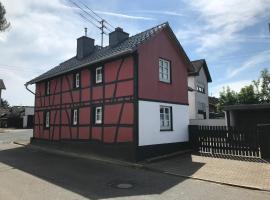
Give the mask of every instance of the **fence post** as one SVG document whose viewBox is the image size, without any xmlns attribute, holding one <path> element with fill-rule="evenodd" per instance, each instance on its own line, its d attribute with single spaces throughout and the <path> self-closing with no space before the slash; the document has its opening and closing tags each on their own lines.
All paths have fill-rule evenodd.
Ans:
<svg viewBox="0 0 270 200">
<path fill-rule="evenodd" d="M 196 125 L 189 125 L 189 141 L 193 150 L 197 151 L 199 150 L 198 139 L 198 126 Z"/>
<path fill-rule="evenodd" d="M 266 158 L 270 158 L 270 125 L 259 125 L 258 128 L 259 143 L 261 151 L 261 157 L 265 159 Z"/>
</svg>

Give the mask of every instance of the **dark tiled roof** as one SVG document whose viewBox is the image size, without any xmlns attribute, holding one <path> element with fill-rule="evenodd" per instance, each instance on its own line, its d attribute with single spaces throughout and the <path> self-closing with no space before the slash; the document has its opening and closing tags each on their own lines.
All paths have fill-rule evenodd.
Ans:
<svg viewBox="0 0 270 200">
<path fill-rule="evenodd" d="M 6 89 L 5 85 L 2 79 L 0 79 L 0 89 Z"/>
<path fill-rule="evenodd" d="M 135 35 L 130 37 L 124 41 L 113 47 L 109 46 L 102 48 L 98 48 L 89 56 L 81 60 L 77 60 L 76 56 L 66 61 L 37 77 L 28 82 L 27 84 L 32 84 L 52 77 L 83 67 L 87 65 L 96 63 L 114 57 L 130 53 L 136 50 L 138 46 L 142 44 L 150 38 L 154 36 L 159 32 L 165 28 L 169 28 L 168 29 L 170 33 L 176 40 L 181 50 L 189 61 L 189 60 L 180 44 L 177 40 L 170 27 L 167 22 L 157 26 Z"/>
<path fill-rule="evenodd" d="M 197 76 L 199 73 L 202 67 L 203 67 L 203 68 L 205 71 L 206 77 L 207 75 L 207 80 L 208 82 L 212 82 L 212 79 L 210 73 L 208 69 L 208 67 L 206 63 L 205 59 L 201 59 L 199 60 L 191 61 L 192 64 L 194 68 L 194 71 L 189 73 L 189 76 Z"/>
<path fill-rule="evenodd" d="M 157 33 L 166 28 L 169 32 L 170 36 L 175 40 L 180 50 L 190 64 L 190 61 L 182 47 L 171 29 L 167 21 L 166 22 L 147 30 L 130 37 L 116 46 L 109 46 L 102 48 L 97 48 L 90 56 L 83 58 L 85 59 L 78 60 L 76 56 L 75 56 L 55 67 L 41 75 L 37 77 L 26 83 L 27 84 L 32 84 L 52 77 L 69 72 L 70 71 L 92 64 L 107 60 L 108 59 L 119 56 L 134 52 L 137 48 L 140 45 L 157 34 Z M 187 67 L 191 72 L 193 67 L 191 65 Z"/>
</svg>

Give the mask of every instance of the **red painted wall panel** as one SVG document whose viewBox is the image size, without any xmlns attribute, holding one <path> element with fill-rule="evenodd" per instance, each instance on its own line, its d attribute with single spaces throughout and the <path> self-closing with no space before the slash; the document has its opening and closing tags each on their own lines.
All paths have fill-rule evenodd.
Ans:
<svg viewBox="0 0 270 200">
<path fill-rule="evenodd" d="M 89 139 L 89 134 L 90 132 L 89 127 L 79 127 L 79 139 L 81 139 L 85 140 Z"/>
<path fill-rule="evenodd" d="M 121 105 L 122 104 L 114 104 L 112 105 L 106 105 L 104 108 L 104 123 L 107 124 L 117 124 L 119 116 Z"/>
<path fill-rule="evenodd" d="M 102 136 L 102 128 L 100 127 L 92 127 L 92 139 L 97 140 L 101 140 Z"/>
<path fill-rule="evenodd" d="M 81 101 L 84 102 L 85 101 L 89 101 L 91 97 L 89 96 L 91 95 L 90 90 L 89 88 L 85 88 L 87 89 L 82 89 L 81 92 L 81 99 L 82 97 Z"/>
<path fill-rule="evenodd" d="M 133 140 L 133 129 L 131 128 L 126 127 L 123 127 L 119 128 L 119 134 L 117 140 L 117 142 L 132 142 Z"/>
<path fill-rule="evenodd" d="M 85 108 L 80 108 L 79 111 L 79 124 L 82 125 L 86 125 L 90 123 L 90 114 L 91 110 L 90 107 L 83 107 Z"/>
<path fill-rule="evenodd" d="M 117 91 L 116 93 L 116 97 L 125 96 L 129 96 L 133 95 L 133 91 L 134 87 L 133 84 L 133 80 L 131 81 L 127 81 L 118 83 Z"/>
<path fill-rule="evenodd" d="M 132 103 L 125 103 L 123 113 L 122 112 L 121 122 L 119 123 L 124 124 L 134 124 L 134 104 Z"/>
<path fill-rule="evenodd" d="M 115 141 L 114 142 L 115 137 L 116 127 L 108 127 L 104 128 L 104 143 L 114 143 Z"/>
<path fill-rule="evenodd" d="M 90 83 L 91 79 L 90 70 L 88 69 L 83 69 L 81 72 L 81 87 L 86 88 L 84 87 L 89 87 L 91 82 Z"/>
<path fill-rule="evenodd" d="M 165 30 L 160 32 L 157 36 L 150 40 L 140 47 L 138 51 L 139 55 L 139 97 L 141 98 L 164 101 L 167 101 L 179 103 L 188 104 L 187 67 L 184 61 L 184 57 L 179 53 L 174 43 L 169 39 L 168 35 Z M 159 59 L 160 57 L 171 61 L 171 67 L 172 83 L 170 84 L 164 83 L 159 81 Z"/>
<path fill-rule="evenodd" d="M 103 87 L 99 86 L 95 86 L 97 87 L 93 87 L 93 94 L 92 92 L 93 96 L 92 99 L 95 100 L 102 99 L 103 97 Z"/>
</svg>

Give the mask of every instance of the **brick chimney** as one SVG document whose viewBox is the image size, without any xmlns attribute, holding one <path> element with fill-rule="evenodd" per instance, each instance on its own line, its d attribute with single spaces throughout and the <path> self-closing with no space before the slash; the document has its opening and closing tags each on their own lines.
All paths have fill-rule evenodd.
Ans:
<svg viewBox="0 0 270 200">
<path fill-rule="evenodd" d="M 123 29 L 119 27 L 118 27 L 114 29 L 116 30 L 110 33 L 109 34 L 109 46 L 114 46 L 123 41 L 129 38 L 129 34 L 123 31 Z"/>
<path fill-rule="evenodd" d="M 88 56 L 94 51 L 95 47 L 94 43 L 95 41 L 95 40 L 86 36 L 83 36 L 77 39 L 77 59 L 82 59 L 87 56 Z"/>
</svg>

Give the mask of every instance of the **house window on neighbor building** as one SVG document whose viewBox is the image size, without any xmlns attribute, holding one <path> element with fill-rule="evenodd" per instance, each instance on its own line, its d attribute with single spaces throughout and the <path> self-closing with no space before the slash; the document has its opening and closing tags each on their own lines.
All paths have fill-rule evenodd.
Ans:
<svg viewBox="0 0 270 200">
<path fill-rule="evenodd" d="M 170 75 L 171 71 L 170 73 L 171 70 L 170 61 L 163 59 L 160 58 L 159 61 L 159 80 L 163 82 L 170 83 L 171 81 L 171 73 Z"/>
<path fill-rule="evenodd" d="M 98 83 L 102 83 L 103 79 L 102 81 L 102 70 L 103 72 L 102 67 L 98 67 L 97 69 L 96 67 L 96 78 L 95 76 L 96 80 L 95 82 Z"/>
<path fill-rule="evenodd" d="M 172 130 L 172 107 L 166 106 L 160 106 L 160 129 L 161 131 L 168 130 L 166 131 L 171 130 Z"/>
<path fill-rule="evenodd" d="M 198 107 L 198 114 L 202 114 L 204 117 L 205 120 L 206 118 L 206 107 L 205 103 L 200 102 L 199 101 L 197 105 Z"/>
<path fill-rule="evenodd" d="M 50 126 L 50 112 L 48 111 L 46 111 L 45 114 L 44 118 L 45 116 L 45 122 L 44 125 L 45 123 L 45 128 L 49 128 Z"/>
<path fill-rule="evenodd" d="M 197 91 L 204 94 L 205 92 L 205 86 L 202 84 L 198 84 L 197 87 Z"/>
<path fill-rule="evenodd" d="M 80 86 L 80 73 L 76 73 L 74 79 L 74 84 L 75 88 L 79 88 Z"/>
<path fill-rule="evenodd" d="M 50 81 L 47 81 L 45 84 L 45 94 L 48 95 L 50 94 Z"/>
<path fill-rule="evenodd" d="M 74 109 L 72 112 L 72 117 L 73 121 L 72 119 L 72 125 L 77 125 L 78 123 L 78 109 Z"/>
<path fill-rule="evenodd" d="M 96 107 L 95 110 L 95 124 L 102 124 L 102 114 L 103 116 L 102 107 L 100 106 L 98 107 Z"/>
</svg>

